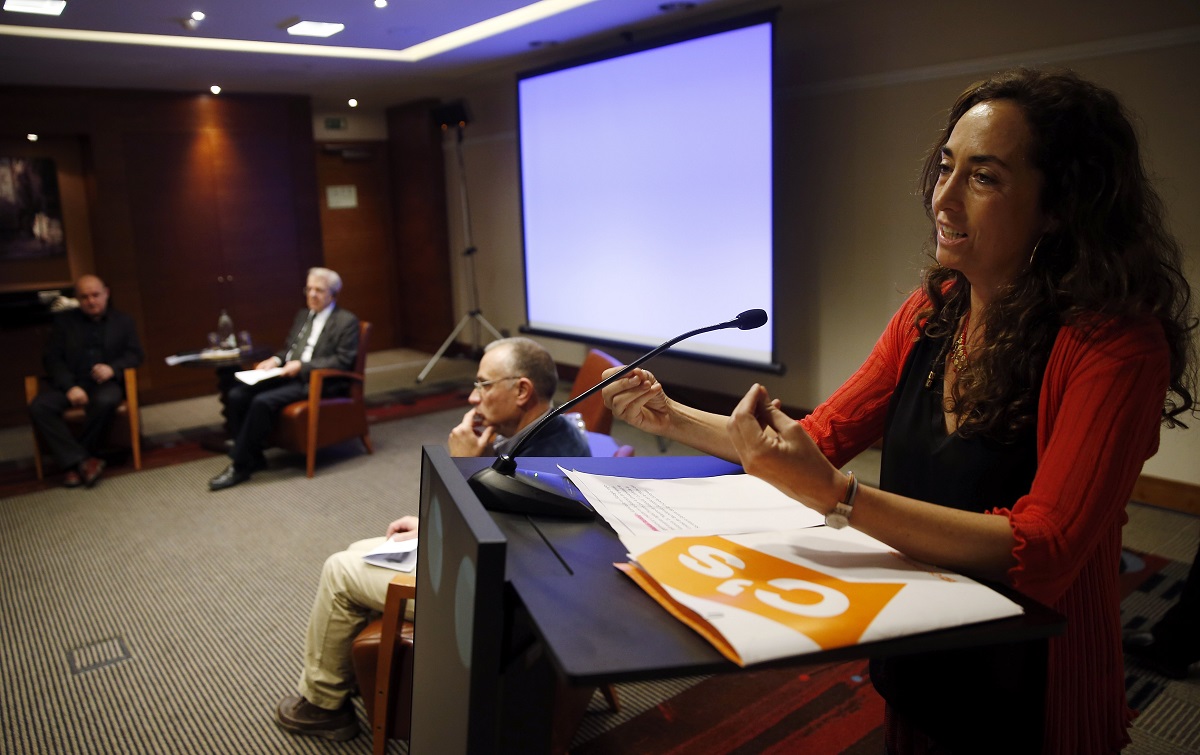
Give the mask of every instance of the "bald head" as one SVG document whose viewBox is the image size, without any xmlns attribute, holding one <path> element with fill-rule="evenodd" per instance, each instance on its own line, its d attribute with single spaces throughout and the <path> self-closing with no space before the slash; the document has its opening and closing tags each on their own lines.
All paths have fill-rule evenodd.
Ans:
<svg viewBox="0 0 1200 755">
<path fill-rule="evenodd" d="M 86 315 L 92 318 L 98 318 L 104 315 L 107 309 L 109 298 L 109 290 L 102 280 L 97 276 L 88 274 L 80 277 L 75 285 L 76 298 L 79 302 L 81 311 Z"/>
</svg>

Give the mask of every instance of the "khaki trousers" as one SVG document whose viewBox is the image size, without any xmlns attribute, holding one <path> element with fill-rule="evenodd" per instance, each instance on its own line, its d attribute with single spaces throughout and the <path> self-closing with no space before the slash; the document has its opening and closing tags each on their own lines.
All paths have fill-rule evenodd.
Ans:
<svg viewBox="0 0 1200 755">
<path fill-rule="evenodd" d="M 344 551 L 333 554 L 325 562 L 308 624 L 304 655 L 304 665 L 298 687 L 299 693 L 313 705 L 331 710 L 341 709 L 354 688 L 354 675 L 351 652 L 352 642 L 368 621 L 383 610 L 388 584 L 397 572 L 366 563 L 361 556 L 384 541 L 381 536 L 357 541 Z M 415 609 L 414 601 L 409 601 L 405 618 L 412 619 Z"/>
</svg>

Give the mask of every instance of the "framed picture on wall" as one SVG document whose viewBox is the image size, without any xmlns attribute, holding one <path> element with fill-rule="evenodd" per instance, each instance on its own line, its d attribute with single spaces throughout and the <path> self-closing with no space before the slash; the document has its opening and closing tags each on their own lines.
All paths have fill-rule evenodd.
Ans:
<svg viewBox="0 0 1200 755">
<path fill-rule="evenodd" d="M 0 261 L 31 260 L 66 256 L 62 205 L 55 161 L 44 157 L 0 157 Z"/>
</svg>

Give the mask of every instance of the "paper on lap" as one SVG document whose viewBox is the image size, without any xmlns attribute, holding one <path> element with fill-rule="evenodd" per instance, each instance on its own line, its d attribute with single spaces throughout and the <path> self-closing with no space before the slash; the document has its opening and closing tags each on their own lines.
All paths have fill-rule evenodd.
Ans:
<svg viewBox="0 0 1200 755">
<path fill-rule="evenodd" d="M 392 538 L 388 538 L 378 546 L 363 555 L 363 559 L 369 563 L 381 567 L 403 572 L 412 572 L 416 565 L 417 559 L 417 537 L 397 541 Z"/>
<path fill-rule="evenodd" d="M 236 378 L 240 381 L 248 385 L 254 385 L 261 381 L 273 378 L 282 375 L 283 371 L 281 367 L 274 367 L 274 368 L 239 371 L 234 373 Z"/>
</svg>

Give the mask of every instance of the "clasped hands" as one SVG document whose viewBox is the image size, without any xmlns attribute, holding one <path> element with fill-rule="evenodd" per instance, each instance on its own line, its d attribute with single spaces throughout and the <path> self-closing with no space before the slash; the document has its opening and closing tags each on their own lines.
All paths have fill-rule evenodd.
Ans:
<svg viewBox="0 0 1200 755">
<path fill-rule="evenodd" d="M 98 384 L 102 384 L 113 378 L 115 372 L 110 365 L 103 363 L 98 363 L 93 365 L 90 371 L 91 378 Z M 81 407 L 86 406 L 89 402 L 89 398 L 86 390 L 79 386 L 73 386 L 66 392 L 66 396 L 70 404 L 75 407 Z"/>
</svg>

